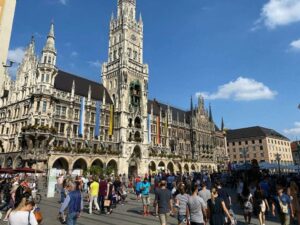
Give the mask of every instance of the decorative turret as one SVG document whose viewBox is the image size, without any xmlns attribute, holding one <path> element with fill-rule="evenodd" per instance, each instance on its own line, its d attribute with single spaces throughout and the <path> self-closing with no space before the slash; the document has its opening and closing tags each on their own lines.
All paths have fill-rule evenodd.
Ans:
<svg viewBox="0 0 300 225">
<path fill-rule="evenodd" d="M 118 0 L 118 18 L 129 18 L 130 20 L 134 20 L 136 17 L 136 0 Z"/>
<path fill-rule="evenodd" d="M 89 84 L 88 96 L 87 101 L 87 105 L 90 105 L 91 103 L 91 98 L 92 90 L 91 92 L 91 87 Z"/>
<path fill-rule="evenodd" d="M 49 64 L 55 66 L 56 64 L 56 56 L 57 52 L 55 48 L 55 41 L 54 28 L 54 24 L 52 21 L 50 28 L 49 34 L 48 34 L 46 43 L 43 49 L 42 54 L 41 63 L 45 64 Z"/>
<path fill-rule="evenodd" d="M 58 72 L 57 68 L 56 67 L 56 58 L 57 52 L 55 48 L 55 42 L 54 27 L 54 23 L 52 22 L 50 26 L 50 30 L 47 37 L 46 43 L 42 51 L 42 56 L 40 62 L 38 66 L 37 83 L 44 86 L 53 86 L 54 84 L 55 78 Z"/>
<path fill-rule="evenodd" d="M 211 104 L 209 104 L 209 121 L 212 122 L 213 122 L 213 118 L 212 113 Z"/>
<path fill-rule="evenodd" d="M 75 94 L 75 83 L 74 79 L 72 83 L 71 96 L 71 102 L 75 101 L 74 100 Z"/>
</svg>

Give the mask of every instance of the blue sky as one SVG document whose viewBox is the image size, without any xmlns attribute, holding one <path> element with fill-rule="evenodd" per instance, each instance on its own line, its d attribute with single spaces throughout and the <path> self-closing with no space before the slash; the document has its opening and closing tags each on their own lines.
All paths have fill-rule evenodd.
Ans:
<svg viewBox="0 0 300 225">
<path fill-rule="evenodd" d="M 227 128 L 235 128 L 259 125 L 275 129 L 293 139 L 300 138 L 300 110 L 296 108 L 300 102 L 300 0 L 232 0 L 228 1 L 212 0 L 137 0 L 137 11 L 142 13 L 144 24 L 144 61 L 150 65 L 150 83 L 149 88 L 150 98 L 156 98 L 166 103 L 185 109 L 189 107 L 191 95 L 195 97 L 199 93 L 205 96 L 207 104 L 211 103 L 215 121 L 219 126 L 223 117 Z M 55 21 L 56 45 L 58 52 L 58 65 L 60 69 L 84 76 L 95 81 L 100 81 L 100 65 L 107 60 L 109 22 L 112 11 L 116 14 L 117 0 L 18 0 L 10 49 L 10 57 L 19 62 L 23 51 L 29 42 L 32 34 L 35 36 L 38 55 L 44 43 L 51 20 Z"/>
</svg>

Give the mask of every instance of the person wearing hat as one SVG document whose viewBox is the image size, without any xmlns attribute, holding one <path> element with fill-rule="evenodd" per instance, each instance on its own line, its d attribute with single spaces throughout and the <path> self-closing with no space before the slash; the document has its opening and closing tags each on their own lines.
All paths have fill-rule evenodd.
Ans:
<svg viewBox="0 0 300 225">
<path fill-rule="evenodd" d="M 151 185 L 150 184 L 147 177 L 145 177 L 143 182 L 141 182 L 140 186 L 140 190 L 142 198 L 143 208 L 144 216 L 148 216 L 149 215 L 149 211 L 150 199 L 149 194 Z"/>
</svg>

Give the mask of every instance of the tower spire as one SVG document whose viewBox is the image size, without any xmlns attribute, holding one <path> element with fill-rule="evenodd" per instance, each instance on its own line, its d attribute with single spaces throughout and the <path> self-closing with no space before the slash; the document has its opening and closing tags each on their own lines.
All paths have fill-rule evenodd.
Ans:
<svg viewBox="0 0 300 225">
<path fill-rule="evenodd" d="M 224 120 L 222 116 L 221 127 L 221 131 L 224 131 Z"/>
<path fill-rule="evenodd" d="M 45 63 L 49 64 L 56 65 L 56 55 L 55 40 L 54 24 L 53 20 L 51 23 L 49 32 L 47 38 L 46 43 L 44 47 L 42 52 L 42 56 L 41 63 Z"/>
<path fill-rule="evenodd" d="M 211 104 L 209 104 L 209 121 L 212 122 L 213 122 L 213 118 L 212 113 Z"/>
</svg>

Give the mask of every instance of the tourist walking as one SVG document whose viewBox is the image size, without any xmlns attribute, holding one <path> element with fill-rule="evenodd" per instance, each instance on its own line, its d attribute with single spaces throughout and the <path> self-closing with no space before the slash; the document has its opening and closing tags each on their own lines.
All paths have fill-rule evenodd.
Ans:
<svg viewBox="0 0 300 225">
<path fill-rule="evenodd" d="M 178 221 L 178 225 L 182 225 L 187 223 L 187 218 L 190 216 L 186 213 L 188 212 L 187 208 L 187 204 L 188 202 L 189 196 L 185 191 L 185 185 L 182 183 L 180 183 L 178 187 L 178 192 L 180 193 L 176 195 L 175 200 L 176 206 L 178 209 L 178 218 L 177 216 Z"/>
<path fill-rule="evenodd" d="M 297 224 L 300 225 L 300 210 L 298 194 L 299 194 L 299 190 L 297 184 L 296 185 L 295 181 L 291 181 L 290 186 L 288 189 L 288 193 L 290 197 L 291 195 L 292 201 L 292 206 L 294 214 L 295 219 L 297 219 Z"/>
<path fill-rule="evenodd" d="M 10 213 L 9 218 L 9 225 L 29 225 L 27 224 L 34 225 L 38 225 L 38 223 L 36 219 L 34 214 L 32 213 L 33 207 L 34 209 L 35 204 L 31 196 L 28 198 L 22 198 L 22 199 L 17 208 Z"/>
<path fill-rule="evenodd" d="M 224 225 L 225 223 L 225 216 L 227 217 L 227 221 L 232 221 L 233 219 L 230 214 L 223 199 L 218 195 L 218 192 L 216 188 L 213 188 L 211 192 L 211 197 L 208 201 L 208 212 L 209 224 L 212 225 Z"/>
<path fill-rule="evenodd" d="M 143 183 L 142 181 L 140 185 L 141 197 L 142 195 L 143 210 L 144 216 L 149 216 L 149 210 L 150 200 L 150 196 L 149 196 L 151 184 L 149 182 L 147 177 L 145 177 Z"/>
<path fill-rule="evenodd" d="M 199 191 L 198 195 L 203 199 L 206 204 L 210 198 L 211 200 L 211 194 L 210 190 L 207 189 L 207 187 L 206 182 L 202 182 L 201 187 L 202 185 L 202 189 Z"/>
<path fill-rule="evenodd" d="M 262 188 L 258 185 L 254 194 L 254 209 L 256 210 L 258 217 L 260 225 L 265 225 L 265 214 L 266 212 L 269 208 L 268 202 L 265 196 Z"/>
<path fill-rule="evenodd" d="M 242 193 L 241 194 L 241 199 L 243 207 L 244 212 L 244 216 L 245 222 L 246 223 L 250 224 L 251 223 L 251 219 L 253 210 L 253 201 L 252 194 L 251 194 L 249 189 L 247 185 L 245 184 L 244 184 Z"/>
<path fill-rule="evenodd" d="M 95 177 L 94 176 L 93 181 L 90 185 L 89 192 L 89 214 L 92 214 L 93 206 L 93 202 L 95 206 L 98 211 L 100 212 L 100 208 L 98 204 L 99 185 L 98 181 L 97 183 L 97 178 Z"/>
<path fill-rule="evenodd" d="M 276 188 L 277 190 L 277 194 L 274 198 L 272 204 L 272 213 L 274 217 L 276 214 L 275 209 L 277 212 L 277 214 L 279 218 L 281 225 L 290 225 L 290 217 L 294 215 L 293 212 L 293 208 L 292 206 L 290 197 L 286 194 L 284 193 L 284 189 L 282 185 L 280 184 L 278 184 Z"/>
<path fill-rule="evenodd" d="M 70 191 L 64 201 L 59 211 L 60 215 L 62 215 L 67 208 L 68 210 L 68 214 L 66 224 L 69 225 L 76 225 L 77 221 L 77 220 L 81 215 L 81 213 L 83 209 L 83 201 L 80 190 L 81 189 L 80 185 L 82 184 L 78 183 L 69 182 L 68 185 L 70 189 Z"/>
<path fill-rule="evenodd" d="M 154 207 L 155 209 L 157 205 L 158 207 L 158 211 L 160 222 L 161 225 L 167 225 L 168 218 L 169 214 L 172 209 L 172 197 L 171 193 L 166 187 L 166 181 L 164 180 L 163 179 L 160 183 L 160 188 L 156 190 L 155 196 Z"/>
<path fill-rule="evenodd" d="M 187 204 L 188 206 L 188 213 L 190 216 L 190 217 L 189 221 L 191 225 L 203 225 L 206 223 L 207 215 L 206 216 L 207 205 L 204 201 L 203 199 L 198 196 L 198 185 L 194 185 L 194 186 L 192 189 L 192 194 L 189 199 Z"/>
</svg>

